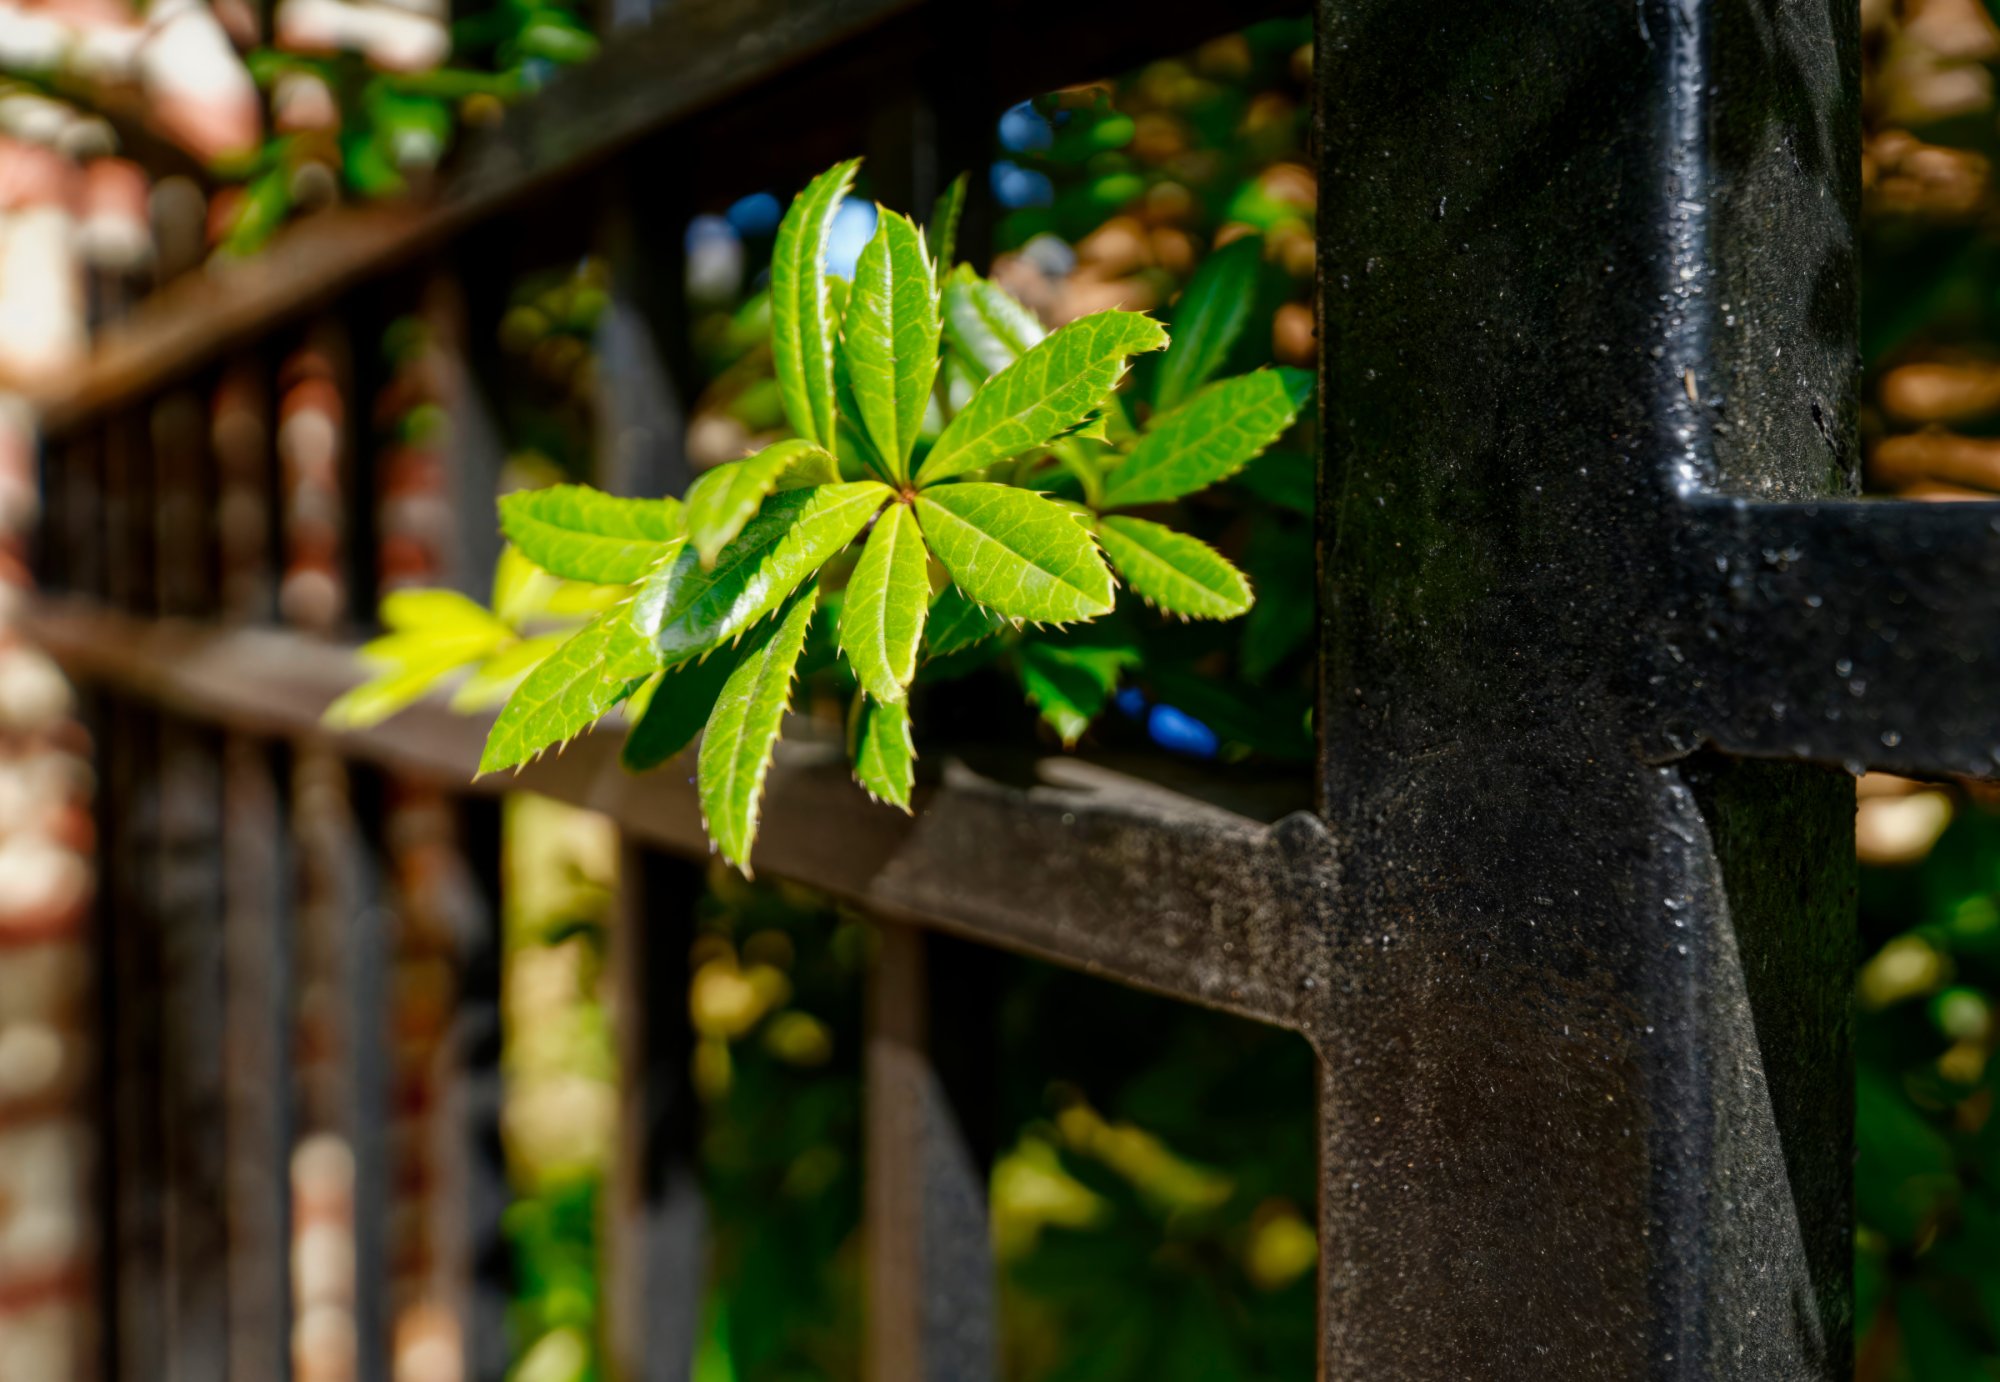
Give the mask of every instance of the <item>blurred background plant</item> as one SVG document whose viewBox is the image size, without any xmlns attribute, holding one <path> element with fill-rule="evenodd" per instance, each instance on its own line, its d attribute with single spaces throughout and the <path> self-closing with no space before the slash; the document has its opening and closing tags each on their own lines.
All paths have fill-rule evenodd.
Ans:
<svg viewBox="0 0 2000 1382">
<path fill-rule="evenodd" d="M 2000 1127 L 1994 1122 L 1996 1005 L 2000 1000 L 2000 800 L 1988 788 L 1919 784 L 1873 774 L 1859 782 L 1857 845 L 1862 865 L 1860 969 L 1857 996 L 1858 1115 L 1856 1291 L 1857 1382 L 1945 1382 L 2000 1375 Z M 1864 0 L 1863 325 L 1865 484 L 1871 491 L 1944 501 L 1992 497 L 2000 488 L 2000 205 L 1992 179 L 2000 132 L 1994 85 L 2000 29 L 1980 0 Z"/>
</svg>

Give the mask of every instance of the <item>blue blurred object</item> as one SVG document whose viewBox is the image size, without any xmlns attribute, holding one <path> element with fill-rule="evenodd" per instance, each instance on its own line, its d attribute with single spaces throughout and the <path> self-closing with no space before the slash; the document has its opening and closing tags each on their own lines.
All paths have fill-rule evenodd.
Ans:
<svg viewBox="0 0 2000 1382">
<path fill-rule="evenodd" d="M 1000 119 L 998 129 L 1000 142 L 1007 150 L 1015 152 L 1028 152 L 1046 149 L 1053 143 L 1053 131 L 1048 121 L 1036 110 L 1031 102 L 1023 102 L 1007 110 Z"/>
<path fill-rule="evenodd" d="M 781 219 L 783 207 L 778 198 L 768 191 L 761 191 L 741 198 L 729 208 L 726 214 L 727 219 L 739 234 L 747 237 L 769 235 L 774 233 Z"/>
<path fill-rule="evenodd" d="M 1039 171 L 1024 169 L 1009 161 L 1001 160 L 993 164 L 991 176 L 994 195 L 1001 204 L 1010 209 L 1053 205 L 1055 188 L 1049 177 Z"/>
<path fill-rule="evenodd" d="M 1131 718 L 1138 718 L 1144 714 L 1147 704 L 1144 694 L 1136 687 L 1129 686 L 1119 690 L 1114 698 L 1114 703 L 1119 711 Z"/>
<path fill-rule="evenodd" d="M 1220 747 L 1219 737 L 1211 728 L 1176 708 L 1162 704 L 1153 707 L 1147 719 L 1148 734 L 1157 745 L 1171 752 L 1206 759 L 1215 757 Z"/>
<path fill-rule="evenodd" d="M 734 242 L 738 237 L 730 221 L 721 216 L 701 215 L 693 218 L 689 223 L 685 233 L 685 251 L 692 254 L 707 246 L 719 243 Z"/>
<path fill-rule="evenodd" d="M 825 269 L 831 276 L 852 279 L 860 255 L 875 231 L 878 211 L 874 203 L 863 198 L 849 197 L 834 215 L 825 258 Z"/>
</svg>

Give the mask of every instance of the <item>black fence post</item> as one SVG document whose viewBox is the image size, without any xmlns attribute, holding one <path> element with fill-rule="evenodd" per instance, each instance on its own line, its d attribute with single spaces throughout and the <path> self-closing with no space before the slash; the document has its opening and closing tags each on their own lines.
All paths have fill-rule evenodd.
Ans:
<svg viewBox="0 0 2000 1382">
<path fill-rule="evenodd" d="M 1851 789 L 1837 772 L 1805 765 L 1734 766 L 1704 753 L 1679 673 L 1734 586 L 1688 558 L 1690 515 L 1699 503 L 1819 497 L 1845 484 L 1853 465 L 1858 39 L 1852 7 L 1728 0 L 1675 4 L 1506 3 L 1419 21 L 1402 5 L 1321 1 L 1318 43 L 1326 456 L 1322 487 L 1324 804 L 1343 847 L 1343 890 L 1319 1043 L 1324 1059 L 1324 1372 L 1329 1378 L 1832 1378 L 1848 1369 L 1851 1075 L 1846 1007 L 1852 910 Z"/>
</svg>

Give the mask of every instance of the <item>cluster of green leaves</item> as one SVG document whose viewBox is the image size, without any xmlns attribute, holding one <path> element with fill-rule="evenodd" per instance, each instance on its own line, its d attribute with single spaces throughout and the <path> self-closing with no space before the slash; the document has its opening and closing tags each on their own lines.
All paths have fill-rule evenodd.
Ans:
<svg viewBox="0 0 2000 1382">
<path fill-rule="evenodd" d="M 359 55 L 306 56 L 263 47 L 248 54 L 245 61 L 257 85 L 269 91 L 286 74 L 307 73 L 322 80 L 337 101 L 340 117 L 338 131 L 273 134 L 250 159 L 215 171 L 244 187 L 221 244 L 223 254 L 240 258 L 254 253 L 300 208 L 301 165 L 314 160 L 332 163 L 347 194 L 364 202 L 406 195 L 440 164 L 465 121 L 491 119 L 500 105 L 535 89 L 554 68 L 582 62 L 597 52 L 597 39 L 573 8 L 559 0 L 498 0 L 453 21 L 454 64 L 425 72 L 383 72 L 372 69 Z"/>
<path fill-rule="evenodd" d="M 711 838 L 726 860 L 747 867 L 766 775 L 817 615 L 830 629 L 838 663 L 858 687 L 848 717 L 855 777 L 875 798 L 909 809 L 915 774 L 908 693 L 921 665 L 962 655 L 1011 627 L 1072 627 L 1112 613 L 1116 577 L 1155 608 L 1188 619 L 1226 619 L 1252 608 L 1249 580 L 1207 543 L 1130 511 L 1177 500 L 1239 472 L 1291 426 L 1309 383 L 1298 371 L 1261 371 L 1212 383 L 1230 310 L 1222 296 L 1183 307 L 1187 327 L 1164 359 L 1150 417 L 1142 427 L 1114 394 L 1135 355 L 1167 349 L 1168 332 L 1144 313 L 1105 311 L 1047 333 L 1019 303 L 963 265 L 941 277 L 922 228 L 886 207 L 849 283 L 825 272 L 827 237 L 858 166 L 850 161 L 813 180 L 780 223 L 771 275 L 772 348 L 777 385 L 795 437 L 701 475 L 682 500 L 617 498 L 577 485 L 516 493 L 501 501 L 502 528 L 514 549 L 551 577 L 619 595 L 524 676 L 494 723 L 480 770 L 514 768 L 631 702 L 624 762 L 636 771 L 660 766 L 699 736 L 698 788 Z M 1073 737 L 1109 695 L 1122 655 L 1079 645 L 1024 661 L 1027 690 Z M 947 261 L 961 184 L 931 219 Z"/>
</svg>

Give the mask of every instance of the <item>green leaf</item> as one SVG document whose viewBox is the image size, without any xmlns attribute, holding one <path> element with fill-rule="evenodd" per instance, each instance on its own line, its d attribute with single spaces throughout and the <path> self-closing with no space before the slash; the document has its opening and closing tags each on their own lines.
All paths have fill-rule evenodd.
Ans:
<svg viewBox="0 0 2000 1382">
<path fill-rule="evenodd" d="M 1031 311 L 999 286 L 981 277 L 968 265 L 960 265 L 947 276 L 941 291 L 944 331 L 956 354 L 981 378 L 1001 371 L 1045 338 L 1047 333 Z"/>
<path fill-rule="evenodd" d="M 1254 599 L 1247 577 L 1211 547 L 1191 536 L 1147 520 L 1111 515 L 1100 520 L 1099 537 L 1107 557 L 1133 591 L 1164 612 L 1192 619 L 1227 619 L 1248 612 Z"/>
<path fill-rule="evenodd" d="M 1311 387 L 1311 376 L 1299 370 L 1265 369 L 1229 379 L 1208 388 L 1184 405 L 1156 420 L 1132 452 L 1111 475 L 1102 500 L 1105 508 L 1164 502 L 1194 493 L 1235 473 L 1281 436 L 1294 420 Z"/>
<path fill-rule="evenodd" d="M 1223 366 L 1232 348 L 1248 325 L 1256 309 L 1256 288 L 1262 265 L 1263 241 L 1256 236 L 1245 236 L 1208 257 L 1183 292 L 1171 319 L 1173 343 L 1158 365 L 1153 401 L 1156 412 L 1170 412 L 1206 384 Z"/>
<path fill-rule="evenodd" d="M 847 587 L 840 627 L 840 645 L 863 688 L 882 703 L 900 701 L 915 673 L 918 649 L 929 608 L 930 592 L 927 554 L 917 522 L 907 503 L 891 504 L 877 521 Z"/>
<path fill-rule="evenodd" d="M 379 613 L 383 624 L 390 629 L 407 632 L 421 632 L 433 638 L 493 642 L 511 637 L 513 632 L 509 625 L 483 606 L 459 592 L 447 589 L 409 589 L 393 592 L 380 600 Z"/>
<path fill-rule="evenodd" d="M 954 585 L 947 585 L 933 601 L 924 633 L 923 649 L 926 660 L 945 658 L 978 644 L 1007 628 L 1006 621 L 966 596 Z"/>
<path fill-rule="evenodd" d="M 949 267 L 956 253 L 957 241 L 968 191 L 969 175 L 962 172 L 936 200 L 926 231 L 926 238 L 934 246 L 937 265 Z"/>
<path fill-rule="evenodd" d="M 1274 506 L 1308 517 L 1314 514 L 1316 480 L 1313 456 L 1298 450 L 1273 448 L 1260 455 L 1234 477 L 1234 483 Z"/>
<path fill-rule="evenodd" d="M 465 663 L 461 660 L 448 659 L 400 667 L 353 687 L 330 704 L 322 714 L 322 723 L 336 730 L 359 730 L 380 723 L 420 700 L 439 682 Z"/>
<path fill-rule="evenodd" d="M 712 567 L 719 552 L 751 520 L 766 497 L 776 491 L 837 482 L 839 475 L 838 462 L 827 450 L 812 442 L 796 439 L 779 442 L 752 456 L 713 468 L 698 478 L 686 493 L 686 533 L 704 567 Z"/>
<path fill-rule="evenodd" d="M 1245 548 L 1246 562 L 1259 596 L 1243 627 L 1237 662 L 1243 677 L 1259 685 L 1310 641 L 1316 618 L 1314 555 L 1310 531 L 1301 523 L 1261 514 L 1252 524 Z"/>
<path fill-rule="evenodd" d="M 522 679 L 566 641 L 569 632 L 557 632 L 523 639 L 493 654 L 478 666 L 451 698 L 450 708 L 457 713 L 475 713 L 504 703 Z"/>
<path fill-rule="evenodd" d="M 625 584 L 635 581 L 677 549 L 686 530 L 680 502 L 670 499 L 631 499 L 614 497 L 577 484 L 511 493 L 500 500 L 501 529 L 535 566 L 561 578 L 596 584 Z"/>
<path fill-rule="evenodd" d="M 636 642 L 622 608 L 607 611 L 568 639 L 526 677 L 501 710 L 489 734 L 478 772 L 484 774 L 520 765 L 551 745 L 563 743 L 584 731 L 638 687 L 643 678 L 615 675 L 612 669 Z"/>
<path fill-rule="evenodd" d="M 621 750 L 621 764 L 632 772 L 645 772 L 661 766 L 690 744 L 709 718 L 724 684 L 740 660 L 733 650 L 719 649 L 703 660 L 685 663 L 656 675 L 635 697 L 631 712 L 635 719 Z"/>
<path fill-rule="evenodd" d="M 930 484 L 1039 448 L 1085 425 L 1124 375 L 1132 353 L 1162 348 L 1168 339 L 1158 323 L 1141 313 L 1109 311 L 1084 317 L 1056 331 L 984 383 L 944 430 L 919 471 L 919 484 Z"/>
<path fill-rule="evenodd" d="M 906 479 L 908 459 L 919 434 L 938 368 L 939 305 L 933 266 L 920 231 L 907 218 L 885 210 L 880 213 L 875 233 L 860 255 L 844 321 L 843 351 L 848 385 L 861 426 L 894 480 Z"/>
<path fill-rule="evenodd" d="M 347 691 L 326 708 L 321 719 L 331 728 L 353 730 L 375 725 L 422 699 L 439 682 L 464 667 L 478 663 L 516 639 L 513 630 L 471 599 L 449 590 L 411 590 L 393 593 L 381 602 L 381 616 L 394 632 L 364 644 L 356 654 L 363 663 L 382 670 L 381 674 Z"/>
<path fill-rule="evenodd" d="M 1107 704 L 1125 670 L 1139 662 L 1137 650 L 1126 645 L 1100 646 L 1067 646 L 1033 638 L 1023 643 L 1015 652 L 1017 672 L 1029 698 L 1066 745 L 1072 748 Z"/>
<path fill-rule="evenodd" d="M 835 323 L 824 265 L 833 219 L 851 185 L 860 160 L 848 160 L 818 176 L 797 197 L 781 223 L 774 244 L 771 268 L 772 342 L 775 370 L 786 415 L 801 438 L 831 447 L 835 432 L 834 347 Z"/>
<path fill-rule="evenodd" d="M 1109 612 L 1113 603 L 1113 581 L 1078 514 L 1031 491 L 997 484 L 963 483 L 922 491 L 914 501 L 922 529 L 931 549 L 966 596 L 1008 619 L 1052 624 L 1088 620 Z"/>
<path fill-rule="evenodd" d="M 770 496 L 738 536 L 722 549 L 713 568 L 703 569 L 694 551 L 686 551 L 642 585 L 632 604 L 631 627 L 650 646 L 644 660 L 622 664 L 620 669 L 639 676 L 684 662 L 736 637 L 772 611 L 857 535 L 893 492 L 878 482 L 866 481 L 784 491 Z"/>
<path fill-rule="evenodd" d="M 908 699 L 885 704 L 858 692 L 851 704 L 848 731 L 848 746 L 856 780 L 875 801 L 892 804 L 910 813 L 915 756 Z"/>
<path fill-rule="evenodd" d="M 789 701 L 794 671 L 812 618 L 818 588 L 809 585 L 780 618 L 762 630 L 723 683 L 701 743 L 698 759 L 698 791 L 709 833 L 723 857 L 748 876 L 751 845 L 756 833 L 764 783 Z"/>
</svg>

